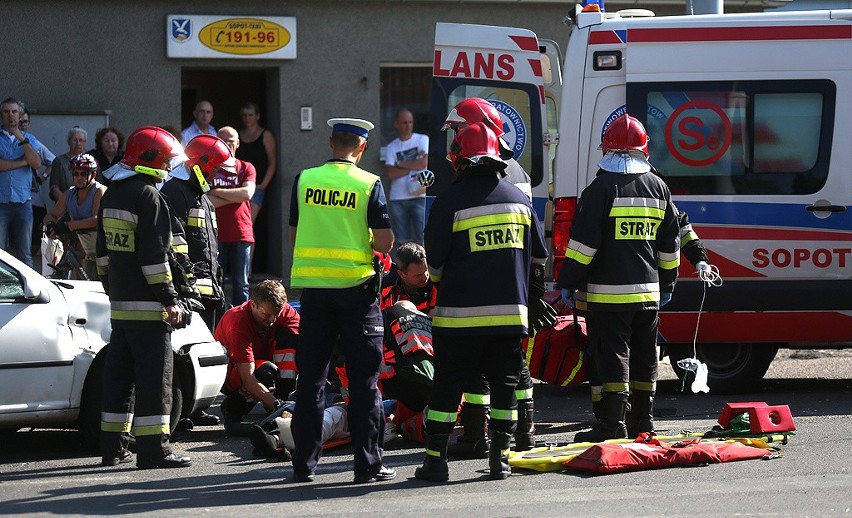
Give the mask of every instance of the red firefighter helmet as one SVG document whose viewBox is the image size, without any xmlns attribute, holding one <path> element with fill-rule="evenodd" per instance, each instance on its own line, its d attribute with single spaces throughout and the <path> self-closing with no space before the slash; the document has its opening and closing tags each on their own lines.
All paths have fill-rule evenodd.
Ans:
<svg viewBox="0 0 852 518">
<path fill-rule="evenodd" d="M 198 166 L 202 173 L 209 178 L 217 168 L 221 168 L 227 171 L 233 171 L 236 163 L 233 155 L 230 149 L 224 141 L 213 135 L 205 134 L 197 136 L 190 141 L 185 148 L 185 152 L 188 158 L 186 162 L 187 167 L 191 169 L 195 166 Z"/>
<path fill-rule="evenodd" d="M 73 171 L 87 171 L 91 174 L 97 172 L 98 166 L 96 159 L 90 154 L 83 153 L 75 156 L 69 160 L 70 168 Z"/>
<path fill-rule="evenodd" d="M 606 130 L 603 137 L 601 147 L 604 155 L 609 151 L 626 151 L 637 150 L 641 151 L 645 154 L 646 158 L 649 157 L 648 146 L 649 138 L 643 125 L 635 118 L 625 113 L 613 121 Z"/>
<path fill-rule="evenodd" d="M 497 169 L 504 169 L 507 165 L 500 157 L 500 151 L 498 138 L 493 131 L 482 122 L 478 122 L 462 128 L 457 131 L 450 147 L 448 157 L 454 168 L 458 171 L 464 159 L 475 165 L 487 161 Z"/>
<path fill-rule="evenodd" d="M 501 137 L 505 133 L 500 113 L 493 104 L 484 99 L 475 97 L 465 99 L 458 103 L 448 115 L 442 128 L 442 130 L 452 129 L 457 130 L 462 127 L 481 122 L 485 124 L 497 137 Z"/>
<path fill-rule="evenodd" d="M 127 138 L 125 152 L 121 163 L 139 173 L 149 175 L 164 180 L 174 161 L 182 161 L 187 158 L 179 141 L 169 132 L 161 128 L 150 126 L 144 126 L 132 132 Z"/>
</svg>

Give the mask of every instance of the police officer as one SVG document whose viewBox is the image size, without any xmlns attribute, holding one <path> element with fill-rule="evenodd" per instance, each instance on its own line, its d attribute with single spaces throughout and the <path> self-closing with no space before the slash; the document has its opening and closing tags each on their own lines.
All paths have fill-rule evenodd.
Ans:
<svg viewBox="0 0 852 518">
<path fill-rule="evenodd" d="M 235 159 L 226 143 L 214 135 L 199 135 L 188 143 L 185 150 L 188 160 L 171 171 L 172 179 L 164 184 L 161 191 L 169 206 L 172 221 L 173 249 L 176 253 L 188 254 L 189 261 L 192 265 L 192 274 L 204 308 L 198 312 L 212 332 L 214 328 L 214 315 L 216 310 L 222 307 L 224 296 L 220 283 L 215 208 L 204 194 L 210 190 L 209 182 L 220 170 L 235 173 Z"/>
<path fill-rule="evenodd" d="M 506 163 L 499 157 L 498 136 L 480 121 L 456 132 L 448 157 L 459 175 L 455 183 L 435 199 L 425 231 L 425 239 L 431 277 L 440 285 L 433 320 L 433 346 L 435 354 L 435 379 L 426 422 L 427 442 L 425 463 L 415 471 L 415 478 L 433 481 L 448 481 L 447 451 L 449 435 L 454 425 L 463 388 L 484 375 L 490 384 L 491 398 L 489 471 L 492 479 L 503 479 L 510 475 L 508 452 L 517 414 L 516 390 L 521 364 L 521 339 L 528 334 L 528 286 L 531 275 L 531 261 L 543 266 L 547 257 L 542 228 L 527 196 L 496 174 Z"/>
<path fill-rule="evenodd" d="M 600 412 L 597 422 L 591 430 L 576 434 L 575 442 L 595 442 L 653 431 L 653 403 L 657 373 L 656 343 L 659 308 L 670 300 L 676 279 L 679 262 L 679 232 L 676 209 L 671 202 L 669 188 L 655 173 L 648 159 L 648 138 L 644 128 L 638 120 L 625 114 L 612 122 L 605 132 L 602 144 L 603 156 L 596 179 L 582 192 L 574 219 L 563 265 L 558 283 L 567 302 L 590 312 L 589 339 L 597 377 L 601 384 Z M 629 400 L 631 409 L 626 426 L 624 417 Z"/>
<path fill-rule="evenodd" d="M 456 131 L 473 123 L 482 122 L 498 136 L 500 158 L 506 163 L 506 167 L 498 173 L 509 182 L 513 184 L 532 201 L 531 180 L 525 169 L 514 159 L 514 152 L 502 137 L 505 133 L 500 113 L 493 104 L 482 98 L 472 97 L 460 101 L 447 116 L 442 129 Z M 488 453 L 487 421 L 490 402 L 488 384 L 482 378 L 466 388 L 464 394 L 465 401 L 459 419 L 465 433 L 448 449 L 451 456 L 484 458 Z M 515 438 L 515 449 L 521 451 L 535 446 L 535 432 L 533 384 L 526 360 L 522 357 L 521 375 L 516 392 L 519 412 Z M 530 323 L 536 329 L 555 324 L 556 311 L 540 297 L 545 293 L 543 266 L 533 265 L 533 271 L 536 281 L 529 298 Z"/>
<path fill-rule="evenodd" d="M 363 119 L 337 118 L 327 121 L 333 130 L 329 141 L 333 158 L 321 166 L 305 170 L 296 177 L 292 191 L 290 221 L 290 240 L 294 247 L 291 285 L 302 289 L 300 333 L 296 356 L 299 379 L 296 394 L 296 406 L 292 423 L 295 442 L 293 457 L 293 481 L 312 482 L 322 449 L 321 433 L 325 401 L 325 386 L 332 349 L 339 339 L 346 359 L 346 369 L 350 382 L 349 425 L 354 451 L 355 483 L 392 480 L 397 474 L 382 464 L 382 439 L 384 432 L 384 417 L 377 382 L 382 356 L 383 323 L 378 301 L 380 279 L 374 264 L 373 250 L 386 254 L 394 244 L 384 193 L 379 177 L 357 167 L 367 146 L 368 132 L 375 126 Z"/>
<path fill-rule="evenodd" d="M 172 453 L 169 443 L 173 360 L 170 336 L 172 327 L 184 323 L 184 314 L 173 286 L 168 257 L 171 237 L 169 209 L 154 185 L 165 178 L 173 160 L 185 158 L 179 142 L 168 132 L 159 128 L 147 126 L 138 129 L 129 136 L 123 161 L 104 172 L 111 184 L 102 198 L 99 210 L 96 260 L 99 276 L 110 299 L 112 332 L 104 369 L 101 434 L 102 465 L 114 465 L 131 461 L 131 453 L 126 449 L 132 422 L 137 444 L 137 467 L 142 469 L 183 467 L 191 464 L 190 458 Z"/>
</svg>

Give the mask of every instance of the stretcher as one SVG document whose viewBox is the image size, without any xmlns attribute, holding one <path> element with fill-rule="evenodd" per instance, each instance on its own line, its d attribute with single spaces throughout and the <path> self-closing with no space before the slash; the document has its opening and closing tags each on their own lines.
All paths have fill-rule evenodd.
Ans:
<svg viewBox="0 0 852 518">
<path fill-rule="evenodd" d="M 564 470 L 563 463 L 575 457 L 590 447 L 601 443 L 585 442 L 555 445 L 547 445 L 520 452 L 510 451 L 509 456 L 509 465 L 514 468 L 527 469 L 542 472 L 552 472 Z M 786 444 L 792 433 L 762 434 L 705 438 L 705 433 L 683 432 L 675 435 L 658 435 L 654 438 L 663 441 L 677 441 L 694 438 L 701 438 L 705 441 L 717 441 L 740 442 L 751 446 L 768 447 L 768 443 L 777 443 Z M 635 442 L 635 439 L 611 439 L 603 443 L 628 443 Z"/>
</svg>

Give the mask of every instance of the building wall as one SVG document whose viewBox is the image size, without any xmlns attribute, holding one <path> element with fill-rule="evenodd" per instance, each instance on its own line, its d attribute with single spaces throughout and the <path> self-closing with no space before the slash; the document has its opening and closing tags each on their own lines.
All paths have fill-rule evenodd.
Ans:
<svg viewBox="0 0 852 518">
<path fill-rule="evenodd" d="M 288 242 L 287 219 L 292 178 L 302 169 L 323 162 L 328 156 L 326 119 L 339 116 L 359 117 L 377 121 L 381 118 L 379 72 L 381 63 L 431 63 L 435 23 L 441 21 L 519 26 L 531 29 L 542 38 L 552 39 L 564 45 L 568 30 L 563 20 L 574 6 L 569 2 L 360 1 L 312 0 L 249 2 L 158 0 L 123 2 L 93 0 L 83 3 L 59 1 L 26 2 L 7 0 L 3 2 L 7 65 L 0 77 L 0 97 L 13 96 L 25 101 L 30 110 L 72 112 L 111 110 L 111 123 L 126 133 L 144 124 L 179 126 L 192 107 L 181 107 L 181 69 L 198 69 L 224 71 L 258 67 L 272 71 L 268 78 L 266 125 L 279 137 L 279 172 L 267 199 L 269 273 L 288 278 L 291 252 Z M 297 59 L 285 61 L 214 59 L 170 59 L 166 57 L 166 17 L 170 14 L 199 14 L 249 16 L 294 16 L 297 21 Z M 369 148 L 361 166 L 383 174 L 377 144 Z M 313 106 L 313 131 L 299 131 L 299 107 L 304 105 Z M 661 14 L 678 14 L 684 7 L 668 5 L 660 9 Z M 236 121 L 235 114 L 217 114 L 212 123 L 218 127 L 226 116 Z M 38 116 L 33 116 L 33 128 L 37 136 Z M 228 94 L 240 98 L 239 90 Z"/>
</svg>

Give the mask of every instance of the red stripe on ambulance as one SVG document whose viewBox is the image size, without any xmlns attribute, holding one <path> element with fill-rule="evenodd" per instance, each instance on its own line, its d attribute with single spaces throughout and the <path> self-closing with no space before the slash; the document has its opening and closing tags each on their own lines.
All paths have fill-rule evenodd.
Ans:
<svg viewBox="0 0 852 518">
<path fill-rule="evenodd" d="M 852 315 L 829 311 L 804 312 L 800 311 L 786 311 L 770 312 L 702 312 L 697 342 L 704 343 L 756 343 L 835 342 L 848 341 L 850 328 L 852 328 Z M 697 312 L 684 312 L 670 313 L 663 311 L 660 316 L 660 330 L 666 341 L 672 343 L 692 343 L 695 331 Z M 791 325 L 791 323 L 801 322 L 803 314 L 807 316 L 807 325 Z"/>
<path fill-rule="evenodd" d="M 733 41 L 807 40 L 852 39 L 852 25 L 816 25 L 814 26 L 762 26 L 740 27 L 706 27 L 684 28 L 656 28 L 628 29 L 628 42 L 633 43 L 679 42 Z M 607 31 L 596 31 L 602 33 Z"/>
</svg>

